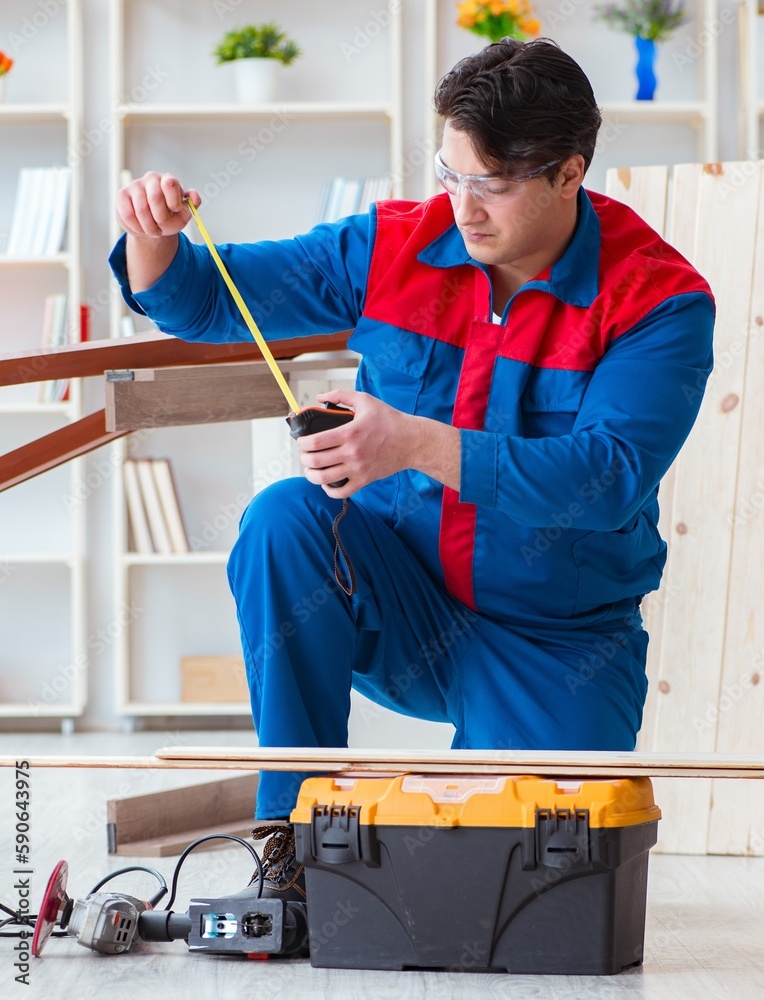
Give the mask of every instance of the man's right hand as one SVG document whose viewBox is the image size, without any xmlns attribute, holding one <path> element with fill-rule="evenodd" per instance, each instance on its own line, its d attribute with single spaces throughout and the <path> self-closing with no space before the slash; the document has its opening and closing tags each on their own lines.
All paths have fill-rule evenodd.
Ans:
<svg viewBox="0 0 764 1000">
<path fill-rule="evenodd" d="M 202 201 L 196 189 L 184 191 L 178 179 L 171 175 L 149 172 L 129 184 L 117 193 L 116 212 L 119 223 L 128 234 L 126 250 L 127 273 L 131 291 L 137 293 L 148 289 L 163 275 L 174 259 L 178 248 L 178 234 L 189 222 L 192 213 L 183 198 L 188 197 L 197 208 Z"/>
<path fill-rule="evenodd" d="M 188 196 L 197 208 L 201 202 L 201 197 L 195 189 L 184 192 L 179 180 L 172 175 L 149 172 L 129 183 L 117 193 L 116 210 L 118 221 L 128 234 L 138 237 L 152 237 L 175 236 L 187 225 L 191 217 L 190 210 L 183 199 Z"/>
</svg>

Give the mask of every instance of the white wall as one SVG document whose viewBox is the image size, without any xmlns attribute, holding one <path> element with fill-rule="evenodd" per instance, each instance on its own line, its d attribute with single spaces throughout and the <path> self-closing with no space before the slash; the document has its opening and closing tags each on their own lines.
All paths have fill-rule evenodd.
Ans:
<svg viewBox="0 0 764 1000">
<path fill-rule="evenodd" d="M 326 22 L 319 33 L 303 39 L 299 31 L 310 0 L 287 0 L 280 4 L 251 0 L 154 0 L 126 0 L 143 12 L 134 36 L 136 56 L 128 63 L 136 80 L 153 67 L 169 74 L 157 99 L 202 98 L 212 86 L 222 96 L 227 82 L 209 75 L 210 49 L 226 29 L 251 20 L 276 17 L 299 38 L 310 55 L 293 67 L 285 96 L 333 94 L 339 66 L 352 99 L 355 86 L 385 94 L 384 37 L 375 37 L 342 67 L 340 42 L 353 43 L 382 5 L 381 0 L 329 0 L 321 6 Z M 329 123 L 288 130 L 217 197 L 207 199 L 205 218 L 217 242 L 288 235 L 310 225 L 320 183 L 339 156 L 349 172 L 368 173 L 370 160 L 384 166 L 384 139 L 376 127 Z M 93 338 L 108 337 L 109 252 L 108 139 L 109 104 L 108 5 L 104 0 L 85 0 L 85 125 L 93 148 L 84 161 L 84 297 L 93 309 Z M 559 0 L 546 6 L 556 30 L 546 30 L 581 63 L 592 79 L 599 100 L 631 97 L 633 59 L 630 40 L 590 22 L 593 0 Z M 207 184 L 244 135 L 239 126 L 168 127 L 160 137 L 134 128 L 129 148 L 135 164 L 178 171 L 187 187 Z M 114 621 L 111 580 L 111 481 L 106 450 L 91 456 L 88 467 L 103 481 L 93 492 L 88 504 L 89 599 L 89 634 Z M 675 125 L 646 127 L 630 125 L 602 144 L 588 177 L 589 187 L 602 190 L 607 166 L 672 162 L 698 159 L 693 129 Z M 412 98 L 406 102 L 405 150 L 411 163 L 419 162 L 426 114 L 423 95 L 422 3 L 404 0 L 405 85 Z M 738 159 L 736 22 L 720 23 L 720 158 Z M 702 25 L 691 23 L 660 51 L 658 99 L 693 97 L 697 63 L 678 59 L 701 33 Z M 355 719 L 352 733 L 355 744 L 448 742 L 447 727 L 420 726 L 397 718 L 394 727 L 375 710 Z M 111 648 L 91 663 L 89 707 L 83 725 L 109 728 L 120 724 L 112 709 Z M 453 25 L 455 5 L 449 0 L 440 0 L 439 73 L 481 43 Z M 226 463 L 241 460 L 241 446 L 234 456 L 208 449 L 197 489 L 211 511 L 228 499 L 214 491 Z M 283 462 L 284 440 L 280 420 L 262 427 L 262 450 L 255 462 L 267 477 L 269 464 Z M 271 184 L 290 175 L 291 203 L 288 212 L 272 193 Z M 101 381 L 91 379 L 86 386 L 86 410 L 103 406 Z M 406 197 L 420 197 L 425 187 L 421 169 L 414 169 L 406 179 Z M 30 611 L 29 635 L 40 629 L 39 607 Z M 43 31 L 30 44 L 44 46 L 53 35 Z M 302 180 L 306 164 L 316 167 L 311 183 Z M 721 10 L 734 9 L 733 0 L 721 0 Z M 10 181 L 0 173 L 4 198 Z M 185 602 L 189 595 L 180 587 L 177 600 Z M 176 30 L 179 10 L 183 29 Z"/>
</svg>

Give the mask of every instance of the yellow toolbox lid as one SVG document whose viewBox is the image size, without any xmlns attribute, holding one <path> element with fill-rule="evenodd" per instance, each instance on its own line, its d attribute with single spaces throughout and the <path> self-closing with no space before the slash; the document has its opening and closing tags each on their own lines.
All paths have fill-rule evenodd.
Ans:
<svg viewBox="0 0 764 1000">
<path fill-rule="evenodd" d="M 303 782 L 295 808 L 290 817 L 292 823 L 310 824 L 314 808 L 358 808 L 360 824 L 409 826 L 416 825 L 483 827 L 535 827 L 537 810 L 569 811 L 572 815 L 581 810 L 587 810 L 590 827 L 624 827 L 656 821 L 661 818 L 660 809 L 655 805 L 651 781 L 648 777 L 610 780 L 602 779 L 552 779 L 532 776 L 453 776 L 434 774 L 408 774 L 389 777 L 358 777 L 343 775 L 306 778 Z"/>
</svg>

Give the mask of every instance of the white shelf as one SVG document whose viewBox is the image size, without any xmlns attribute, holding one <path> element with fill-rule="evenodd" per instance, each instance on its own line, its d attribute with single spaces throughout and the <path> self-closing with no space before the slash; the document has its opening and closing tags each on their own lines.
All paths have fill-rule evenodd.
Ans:
<svg viewBox="0 0 764 1000">
<path fill-rule="evenodd" d="M 0 703 L 0 718 L 71 718 L 81 715 L 82 707 L 77 703 L 72 702 L 61 704 L 36 704 L 33 711 L 27 703 Z"/>
<path fill-rule="evenodd" d="M 670 122 L 671 123 L 702 124 L 711 111 L 705 101 L 632 101 L 620 102 L 603 102 L 601 106 L 603 117 L 610 118 L 617 117 L 632 123 Z"/>
<path fill-rule="evenodd" d="M 126 566 L 147 566 L 215 565 L 226 564 L 229 555 L 228 551 L 214 551 L 210 550 L 185 553 L 164 554 L 158 553 L 147 554 L 128 552 L 122 558 Z"/>
<path fill-rule="evenodd" d="M 36 564 L 61 565 L 72 566 L 76 560 L 71 554 L 63 553 L 4 553 L 0 552 L 0 563 L 5 564 Z"/>
<path fill-rule="evenodd" d="M 387 103 L 342 102 L 282 102 L 252 105 L 238 103 L 224 104 L 129 104 L 117 106 L 115 114 L 127 124 L 132 120 L 182 120 L 206 122 L 213 121 L 240 121 L 255 118 L 269 118 L 280 115 L 296 118 L 378 118 L 382 120 L 390 120 L 393 114 L 393 107 Z"/>
<path fill-rule="evenodd" d="M 0 124 L 66 124 L 72 113 L 68 104 L 23 104 L 0 104 Z"/>
<path fill-rule="evenodd" d="M 15 530 L 7 532 L 3 546 L 18 545 L 19 551 L 0 554 L 1 563 L 19 569 L 6 578 L 2 594 L 15 609 L 4 618 L 4 626 L 15 630 L 7 638 L 8 648 L 25 645 L 26 681 L 43 687 L 63 675 L 56 665 L 76 664 L 73 676 L 51 704 L 36 700 L 0 703 L 0 718 L 50 717 L 71 720 L 82 714 L 87 698 L 86 666 L 88 662 L 85 589 L 85 503 L 77 502 L 59 519 L 60 505 L 66 494 L 76 498 L 82 494 L 83 459 L 71 461 L 54 491 L 37 479 L 25 495 L 11 490 L 2 495 L 3 510 Z M 67 101 L 32 101 L 0 104 L 0 146 L 7 171 L 34 165 L 41 167 L 67 162 L 69 151 L 80 150 L 83 132 L 83 0 L 62 1 L 50 36 L 60 31 L 58 50 L 65 46 L 66 74 L 33 61 L 45 59 L 34 45 L 24 54 L 39 87 L 53 97 L 66 93 Z M 15 310 L 14 329 L 32 331 L 40 323 L 44 296 L 65 289 L 68 305 L 67 320 L 71 329 L 79 329 L 82 283 L 80 224 L 83 158 L 72 154 L 66 251 L 44 256 L 0 257 L 0 278 L 4 307 Z M 70 399 L 64 402 L 7 401 L 0 402 L 0 416 L 15 438 L 16 428 L 29 431 L 29 438 L 40 433 L 39 417 L 76 421 L 82 414 L 80 385 L 75 379 L 70 384 Z M 21 24 L 24 18 L 34 18 L 38 5 L 32 0 L 5 0 L 3 12 Z M 55 602 L 60 621 L 56 630 L 50 633 L 50 605 Z M 22 342 L 30 349 L 38 348 L 40 339 L 30 332 Z M 54 658 L 45 660 L 44 643 L 35 640 L 45 635 Z M 40 536 L 40 522 L 51 514 L 47 533 Z M 46 547 L 44 551 L 28 551 L 31 539 Z M 41 143 L 48 150 L 40 163 Z"/>
<path fill-rule="evenodd" d="M 161 716 L 165 715 L 176 716 L 237 716 L 248 717 L 252 711 L 248 703 L 217 703 L 159 702 L 155 703 L 134 701 L 125 703 L 121 707 L 122 714 L 140 716 Z"/>
<path fill-rule="evenodd" d="M 71 255 L 67 252 L 61 252 L 50 255 L 33 257 L 0 255 L 0 268 L 25 267 L 61 267 L 68 268 L 71 264 Z"/>
<path fill-rule="evenodd" d="M 29 402 L 16 404 L 6 403 L 0 403 L 0 414 L 15 415 L 58 415 L 69 417 L 76 412 L 71 402 Z"/>
</svg>

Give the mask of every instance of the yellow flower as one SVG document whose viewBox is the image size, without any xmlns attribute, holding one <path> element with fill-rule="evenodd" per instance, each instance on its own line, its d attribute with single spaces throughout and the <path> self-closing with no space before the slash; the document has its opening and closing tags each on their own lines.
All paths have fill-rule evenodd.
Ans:
<svg viewBox="0 0 764 1000">
<path fill-rule="evenodd" d="M 495 16 L 500 16 L 504 12 L 505 6 L 503 0 L 491 0 L 489 5 L 490 13 Z"/>
</svg>

